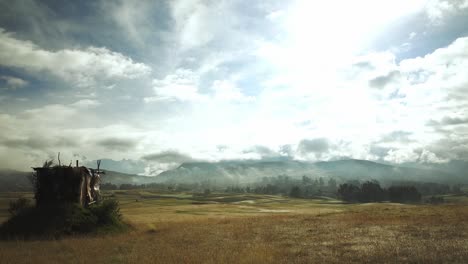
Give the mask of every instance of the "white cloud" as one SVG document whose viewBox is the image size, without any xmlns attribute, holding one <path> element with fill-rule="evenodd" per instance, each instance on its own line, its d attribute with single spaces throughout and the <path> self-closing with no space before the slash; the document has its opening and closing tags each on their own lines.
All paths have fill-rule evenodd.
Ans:
<svg viewBox="0 0 468 264">
<path fill-rule="evenodd" d="M 116 123 L 110 124 L 96 117 L 95 111 L 89 111 L 89 107 L 99 104 L 95 101 L 87 100 L 81 100 L 71 104 L 51 104 L 22 111 L 16 114 L 0 114 L 0 162 L 0 166 L 14 169 L 27 170 L 32 166 L 40 165 L 46 159 L 56 156 L 57 152 L 61 152 L 63 162 L 67 162 L 73 158 L 73 154 L 79 153 L 92 159 L 106 158 L 121 159 L 123 153 L 134 159 L 138 158 L 143 154 L 138 144 L 145 136 L 152 133 L 131 126 L 127 124 Z M 132 149 L 131 153 L 127 152 Z"/>
<path fill-rule="evenodd" d="M 419 159 L 420 162 L 429 163 L 444 163 L 448 162 L 448 159 L 444 159 L 440 158 L 435 154 L 432 152 L 428 150 L 424 149 L 421 153 Z"/>
<path fill-rule="evenodd" d="M 168 101 L 196 101 L 203 100 L 206 98 L 198 93 L 198 84 L 199 78 L 197 74 L 190 70 L 184 69 L 178 69 L 172 74 L 168 75 L 163 79 L 159 80 L 157 79 L 153 80 L 153 87 L 155 94 L 155 96 L 144 98 L 145 102 Z"/>
<path fill-rule="evenodd" d="M 172 1 L 171 5 L 172 13 L 176 23 L 176 31 L 178 32 L 180 45 L 182 50 L 194 48 L 204 45 L 213 40 L 214 36 L 221 27 L 216 18 L 221 18 L 221 14 L 216 12 L 216 8 L 206 6 L 202 1 L 194 0 L 187 1 L 183 0 L 181 1 Z"/>
<path fill-rule="evenodd" d="M 174 73 L 166 76 L 162 79 L 157 79 L 153 80 L 154 96 L 143 98 L 146 103 L 162 101 L 196 102 L 208 101 L 220 103 L 221 102 L 244 102 L 253 101 L 254 97 L 247 96 L 242 93 L 239 87 L 237 87 L 233 81 L 227 80 L 214 80 L 210 88 L 211 93 L 207 92 L 203 93 L 200 92 L 200 78 L 203 73 L 199 73 L 186 69 L 177 69 Z"/>
<path fill-rule="evenodd" d="M 235 101 L 240 102 L 247 101 L 251 101 L 255 100 L 255 98 L 251 96 L 247 96 L 243 94 L 239 88 L 232 82 L 227 80 L 215 80 L 211 88 L 214 92 L 214 100 L 225 101 Z"/>
<path fill-rule="evenodd" d="M 438 118 L 445 114 L 440 108 L 451 108 L 452 112 L 456 108 L 468 102 L 467 95 L 468 76 L 462 73 L 468 66 L 468 37 L 457 39 L 447 47 L 438 49 L 432 53 L 425 56 L 412 59 L 405 60 L 400 63 L 400 68 L 409 81 L 409 86 L 401 88 L 402 92 L 412 104 L 412 106 L 425 105 L 430 112 L 434 114 L 433 118 Z"/>
<path fill-rule="evenodd" d="M 342 157 L 381 159 L 396 162 L 415 160 L 436 162 L 454 158 L 465 158 L 468 151 L 467 127 L 464 123 L 468 101 L 468 76 L 464 73 L 468 67 L 468 40 L 462 37 L 446 47 L 419 58 L 396 60 L 395 50 L 369 53 L 365 46 L 375 32 L 385 35 L 383 28 L 400 18 L 424 12 L 423 1 L 388 1 L 384 3 L 366 0 L 342 4 L 340 10 L 336 11 L 337 1 L 326 3 L 298 1 L 287 4 L 249 4 L 231 1 L 211 3 L 199 0 L 187 0 L 153 4 L 148 1 L 105 1 L 103 7 L 116 23 L 119 31 L 108 32 L 111 39 L 122 33 L 125 38 L 118 47 L 136 54 L 148 54 L 146 61 L 155 61 L 156 78 L 148 75 L 151 69 L 145 64 L 136 62 L 123 54 L 102 47 L 45 49 L 47 42 L 27 41 L 27 34 L 16 35 L 0 30 L 0 67 L 22 68 L 28 73 L 47 73 L 79 86 L 95 85 L 104 88 L 90 95 L 87 89 L 77 89 L 72 92 L 76 102 L 70 103 L 44 101 L 33 109 L 9 111 L 10 115 L 0 115 L 1 142 L 0 151 L 4 158 L 10 152 L 26 156 L 32 153 L 39 160 L 56 148 L 65 148 L 65 141 L 53 138 L 74 138 L 78 144 L 67 148 L 88 155 L 122 158 L 120 151 L 131 149 L 126 158 L 136 158 L 170 149 L 176 149 L 196 159 L 215 160 L 225 158 L 259 158 L 258 145 L 274 151 L 287 144 L 281 153 L 292 157 L 315 160 Z M 432 1 L 434 10 L 430 16 L 436 21 L 465 8 L 467 1 Z M 411 132 L 410 140 L 390 140 L 379 142 L 389 132 L 402 130 Z M 403 37 L 412 44 L 424 38 L 423 32 L 415 31 Z M 160 7 L 162 26 L 155 26 L 154 11 Z M 148 171 L 158 171 L 176 165 L 169 162 L 161 167 L 147 167 Z M 322 139 L 328 144 L 320 146 L 309 139 Z M 139 87 L 138 91 L 122 92 L 124 87 Z M 71 98 L 58 92 L 54 99 Z M 9 103 L 10 97 L 0 96 L 0 101 Z M 132 52 L 129 43 L 142 48 Z M 142 96 L 146 104 L 136 105 Z M 225 145 L 224 151 L 217 151 L 218 145 Z M 124 82 L 120 79 L 137 79 Z M 250 12 L 243 12 L 247 5 Z"/>
<path fill-rule="evenodd" d="M 407 149 L 401 148 L 402 149 L 390 150 L 387 155 L 388 156 L 385 156 L 384 160 L 390 162 L 399 164 L 400 163 L 415 161 L 417 160 L 419 156 L 411 149 Z"/>
<path fill-rule="evenodd" d="M 83 108 L 87 109 L 89 108 L 93 108 L 100 105 L 100 102 L 96 100 L 86 99 L 82 99 L 84 100 L 80 100 L 70 105 L 71 106 L 79 108 Z"/>
<path fill-rule="evenodd" d="M 426 126 L 431 119 L 442 120 L 448 116 L 465 117 L 464 110 L 468 105 L 468 77 L 464 72 L 468 65 L 468 38 L 459 38 L 447 47 L 441 48 L 423 57 L 404 60 L 398 63 L 391 52 L 373 53 L 349 59 L 348 63 L 340 63 L 329 69 L 311 68 L 304 67 L 304 72 L 297 71 L 289 72 L 287 66 L 268 82 L 264 82 L 266 87 L 258 97 L 258 101 L 264 114 L 252 113 L 253 122 L 259 124 L 258 133 L 263 135 L 262 140 L 269 138 L 279 144 L 295 144 L 299 138 L 325 137 L 333 141 L 344 140 L 352 143 L 350 147 L 341 146 L 340 156 L 361 157 L 366 158 L 372 155 L 365 152 L 365 146 L 392 131 L 405 130 L 413 133 L 413 141 L 404 143 L 392 142 L 385 143 L 384 147 L 394 150 L 385 159 L 397 162 L 420 159 L 419 155 L 412 154 L 413 150 L 427 147 L 450 135 L 460 135 L 467 132 L 463 124 L 453 127 L 444 127 L 445 134 L 439 134 L 435 128 Z M 433 151 L 438 159 L 444 160 L 449 149 L 440 148 Z M 457 154 L 451 158 L 466 159 L 462 151 L 457 148 Z M 307 120 L 307 126 L 303 127 L 298 126 L 303 120 Z M 273 125 L 266 125 L 270 118 L 274 119 Z M 271 56 L 282 56 L 276 51 Z M 275 60 L 280 66 L 283 61 Z M 424 158 L 431 158 L 429 154 Z M 294 67 L 300 67 L 300 63 Z"/>
<path fill-rule="evenodd" d="M 89 47 L 83 50 L 77 49 L 66 49 L 55 51 L 50 51 L 42 49 L 32 42 L 14 38 L 13 34 L 6 32 L 0 28 L 0 65 L 8 67 L 16 67 L 35 72 L 45 71 L 71 82 L 79 86 L 88 86 L 92 85 L 98 80 L 107 80 L 119 78 L 126 79 L 134 79 L 148 74 L 151 70 L 148 66 L 142 63 L 137 63 L 122 54 L 111 51 L 106 48 Z"/>
<path fill-rule="evenodd" d="M 19 78 L 11 76 L 0 76 L 0 80 L 4 80 L 6 84 L 6 89 L 17 90 L 15 89 L 21 88 L 29 84 L 29 82 Z"/>
<path fill-rule="evenodd" d="M 102 6 L 106 14 L 110 14 L 114 22 L 122 28 L 129 35 L 129 39 L 137 43 L 140 47 L 145 45 L 145 34 L 148 33 L 151 22 L 149 19 L 151 9 L 150 6 L 150 1 L 143 0 L 137 1 L 128 1 L 123 0 L 119 1 L 102 1 Z"/>
<path fill-rule="evenodd" d="M 468 8 L 468 0 L 430 0 L 426 2 L 425 8 L 426 12 L 430 20 L 435 24 L 442 24 L 445 18 L 455 13 L 463 10 Z"/>
</svg>

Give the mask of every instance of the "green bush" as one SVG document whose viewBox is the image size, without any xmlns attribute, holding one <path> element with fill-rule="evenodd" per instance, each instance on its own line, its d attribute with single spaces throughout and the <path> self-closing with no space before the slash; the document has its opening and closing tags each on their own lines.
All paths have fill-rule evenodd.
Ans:
<svg viewBox="0 0 468 264">
<path fill-rule="evenodd" d="M 98 221 L 98 217 L 91 212 L 91 211 L 80 206 L 74 206 L 70 212 L 64 215 L 69 216 L 66 220 L 65 225 L 67 228 L 68 233 L 85 233 L 92 232 L 97 226 Z"/>
<path fill-rule="evenodd" d="M 123 228 L 124 226 L 123 224 L 118 201 L 114 199 L 103 200 L 101 204 L 91 206 L 89 209 L 92 214 L 97 217 L 97 225 L 101 227 L 106 230 L 118 230 Z"/>
<path fill-rule="evenodd" d="M 119 210 L 119 206 L 117 200 L 104 200 L 101 204 L 94 205 L 89 208 L 84 208 L 77 204 L 58 204 L 36 207 L 26 207 L 15 214 L 7 221 L 0 226 L 0 237 L 5 238 L 55 238 L 66 235 L 93 233 L 101 233 L 123 231 L 128 226 L 122 220 Z"/>
</svg>

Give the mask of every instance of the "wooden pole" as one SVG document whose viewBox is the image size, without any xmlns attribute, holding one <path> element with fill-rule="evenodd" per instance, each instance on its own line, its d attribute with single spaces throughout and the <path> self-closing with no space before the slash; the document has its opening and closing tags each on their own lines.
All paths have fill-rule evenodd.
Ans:
<svg viewBox="0 0 468 264">
<path fill-rule="evenodd" d="M 76 160 L 76 167 L 78 167 L 78 160 Z"/>
</svg>

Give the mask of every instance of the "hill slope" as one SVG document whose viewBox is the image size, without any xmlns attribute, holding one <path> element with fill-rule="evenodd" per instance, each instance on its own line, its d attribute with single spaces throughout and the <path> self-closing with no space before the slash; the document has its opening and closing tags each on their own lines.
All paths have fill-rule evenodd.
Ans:
<svg viewBox="0 0 468 264">
<path fill-rule="evenodd" d="M 0 192 L 17 191 L 32 191 L 32 185 L 30 179 L 29 179 L 33 172 L 23 172 L 11 170 L 0 170 Z M 127 174 L 113 171 L 107 171 L 106 169 L 106 174 L 101 176 L 102 183 L 110 183 L 118 185 L 123 184 L 145 184 L 155 182 L 155 178 L 153 177 L 140 176 L 131 174 Z"/>
<path fill-rule="evenodd" d="M 163 172 L 153 177 L 141 176 L 106 170 L 106 174 L 102 176 L 102 183 L 123 184 L 144 184 L 156 182 L 163 183 L 207 183 L 218 185 L 249 184 L 262 181 L 263 177 L 275 177 L 281 175 L 286 175 L 293 178 L 300 178 L 304 175 L 313 178 L 323 177 L 327 178 L 332 177 L 342 182 L 350 180 L 370 180 L 374 179 L 386 185 L 396 182 L 407 181 L 420 181 L 450 184 L 459 183 L 468 183 L 467 177 L 449 170 L 441 170 L 445 167 L 431 167 L 427 166 L 423 168 L 408 167 L 384 164 L 363 160 L 345 160 L 318 162 L 314 163 L 310 162 L 289 160 L 271 161 L 252 160 L 209 162 L 192 162 L 184 163 L 175 169 Z M 21 172 L 9 170 L 0 170 L 0 191 L 32 191 L 32 186 L 28 178 L 32 172 Z"/>
<path fill-rule="evenodd" d="M 0 170 L 0 192 L 11 191 L 30 191 L 32 190 L 32 186 L 31 182 L 29 178 L 32 174 L 32 172 L 23 172 L 11 170 L 2 170 L 4 169 Z"/>
<path fill-rule="evenodd" d="M 434 169 L 422 169 L 383 164 L 370 161 L 349 159 L 351 160 L 346 160 L 319 162 L 314 163 L 301 161 L 223 161 L 214 163 L 204 162 L 196 162 L 184 163 L 175 169 L 163 172 L 156 177 L 158 182 L 188 183 L 199 183 L 208 181 L 215 184 L 240 184 L 251 183 L 260 181 L 264 177 L 274 177 L 280 175 L 287 175 L 294 178 L 298 178 L 304 175 L 314 178 L 321 177 L 332 177 L 344 181 L 357 179 L 360 180 L 369 180 L 374 179 L 386 184 L 402 181 L 420 181 L 444 183 L 453 183 L 464 182 L 464 179 L 454 174 Z"/>
</svg>

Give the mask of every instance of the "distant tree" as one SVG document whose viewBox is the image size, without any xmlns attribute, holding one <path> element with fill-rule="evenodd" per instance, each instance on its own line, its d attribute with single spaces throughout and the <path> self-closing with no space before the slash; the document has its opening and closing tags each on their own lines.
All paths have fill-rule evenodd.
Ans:
<svg viewBox="0 0 468 264">
<path fill-rule="evenodd" d="M 305 175 L 303 175 L 302 178 L 302 183 L 305 185 L 312 183 L 312 182 L 311 178 L 310 178 Z"/>
<path fill-rule="evenodd" d="M 330 178 L 328 181 L 328 189 L 333 192 L 335 192 L 337 187 L 337 183 L 335 179 L 334 178 Z"/>
<path fill-rule="evenodd" d="M 271 184 L 267 184 L 267 187 L 266 185 L 264 193 L 267 194 L 276 194 L 280 191 L 278 191 L 278 187 L 275 185 Z"/>
<path fill-rule="evenodd" d="M 385 190 L 381 188 L 380 184 L 376 181 L 367 181 L 361 185 L 360 191 L 358 196 L 358 200 L 361 202 L 380 202 L 385 200 L 386 198 L 386 194 Z"/>
<path fill-rule="evenodd" d="M 117 185 L 110 183 L 104 183 L 100 185 L 100 188 L 103 190 L 115 190 L 119 189 Z"/>
<path fill-rule="evenodd" d="M 352 185 L 359 186 L 361 185 L 361 182 L 358 180 L 354 179 L 355 180 L 349 180 L 345 183 Z"/>
<path fill-rule="evenodd" d="M 341 184 L 338 189 L 337 191 L 337 195 L 341 200 L 349 202 L 354 202 L 358 200 L 358 196 L 360 191 L 360 189 L 358 186 L 351 184 Z"/>
<path fill-rule="evenodd" d="M 388 188 L 388 197 L 391 202 L 403 203 L 408 202 L 419 202 L 421 199 L 421 195 L 417 189 L 413 186 L 392 186 Z"/>
<path fill-rule="evenodd" d="M 299 198 L 301 197 L 301 189 L 297 186 L 293 186 L 295 187 L 292 187 L 289 193 L 289 195 L 290 197 Z"/>
<path fill-rule="evenodd" d="M 204 191 L 204 195 L 208 195 L 212 193 L 211 192 L 209 188 L 206 188 Z"/>
<path fill-rule="evenodd" d="M 323 188 L 325 184 L 324 180 L 321 176 L 319 179 L 319 184 L 320 188 Z"/>
<path fill-rule="evenodd" d="M 312 184 L 303 186 L 302 191 L 303 189 L 303 194 L 302 192 L 303 197 L 313 197 L 317 195 L 318 195 L 317 187 L 314 185 L 310 185 Z"/>
<path fill-rule="evenodd" d="M 457 184 L 455 185 L 453 185 L 452 188 L 452 193 L 455 194 L 463 194 L 463 192 L 461 188 L 461 185 Z"/>
<path fill-rule="evenodd" d="M 137 187 L 136 185 L 130 184 L 121 184 L 119 188 L 121 190 L 129 190 L 136 189 Z"/>
<path fill-rule="evenodd" d="M 312 184 L 318 187 L 319 187 L 319 182 L 317 178 L 315 178 Z"/>
</svg>

